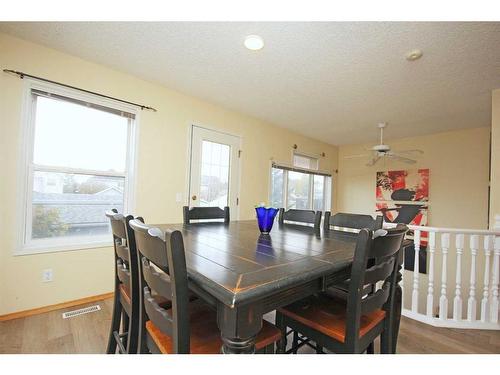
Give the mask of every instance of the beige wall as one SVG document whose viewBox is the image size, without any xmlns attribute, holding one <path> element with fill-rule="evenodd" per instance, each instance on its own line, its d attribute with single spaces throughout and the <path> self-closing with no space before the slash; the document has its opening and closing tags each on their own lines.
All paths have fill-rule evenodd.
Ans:
<svg viewBox="0 0 500 375">
<path fill-rule="evenodd" d="M 492 118 L 491 141 L 491 186 L 490 209 L 490 225 L 493 229 L 495 222 L 495 215 L 500 215 L 500 89 L 498 89 L 493 91 L 492 96 Z"/>
<path fill-rule="evenodd" d="M 367 153 L 365 149 L 372 146 L 371 144 L 344 146 L 339 147 L 338 201 L 337 205 L 338 211 L 374 214 L 375 196 L 375 180 L 377 171 L 416 168 L 430 168 L 429 215 L 429 225 L 464 228 L 487 229 L 489 154 L 489 146 L 490 128 L 473 128 L 468 129 L 389 141 L 386 142 L 395 150 L 420 149 L 425 152 L 417 158 L 418 162 L 413 166 L 399 162 L 382 162 L 372 167 L 365 166 L 367 159 L 350 159 L 345 156 Z"/>
<path fill-rule="evenodd" d="M 302 136 L 258 120 L 111 69 L 82 60 L 66 54 L 2 34 L 0 34 L 0 67 L 23 71 L 127 100 L 148 104 L 158 109 L 157 113 L 146 111 L 141 112 L 139 143 L 136 213 L 145 217 L 148 222 L 181 222 L 181 203 L 175 203 L 176 192 L 186 193 L 187 139 L 189 126 L 194 123 L 222 130 L 242 137 L 240 219 L 251 219 L 254 215 L 253 206 L 268 199 L 268 191 L 270 158 L 290 162 L 292 146 L 295 142 L 301 151 L 318 154 L 325 151 L 326 157 L 321 159 L 320 168 L 332 171 L 337 168 L 337 148 Z M 23 81 L 12 75 L 0 73 L 0 164 L 2 168 L 0 191 L 0 315 L 112 291 L 112 248 L 104 248 L 24 256 L 13 256 L 15 245 L 15 233 L 19 231 L 16 221 L 16 201 L 18 197 L 18 160 L 20 153 L 21 106 Z M 41 271 L 46 268 L 54 269 L 54 282 L 41 283 Z"/>
</svg>

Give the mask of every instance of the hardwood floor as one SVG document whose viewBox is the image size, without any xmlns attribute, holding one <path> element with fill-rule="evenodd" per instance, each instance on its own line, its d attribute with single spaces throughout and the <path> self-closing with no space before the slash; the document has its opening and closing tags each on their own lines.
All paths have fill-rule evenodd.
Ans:
<svg viewBox="0 0 500 375">
<path fill-rule="evenodd" d="M 0 322 L 0 353 L 105 353 L 109 329 L 112 304 L 112 299 L 106 299 L 101 301 L 67 309 L 63 309 L 15 320 Z M 398 346 L 398 353 L 424 353 L 428 354 L 441 353 L 500 353 L 500 331 L 463 330 L 432 327 L 403 317 L 401 324 Z M 102 306 L 100 311 L 67 319 L 62 319 L 61 313 L 95 304 Z M 300 352 L 305 354 L 314 352 L 309 347 L 303 347 Z M 270 321 L 274 320 L 271 313 L 265 317 Z M 376 351 L 378 351 L 378 342 L 376 342 Z"/>
</svg>

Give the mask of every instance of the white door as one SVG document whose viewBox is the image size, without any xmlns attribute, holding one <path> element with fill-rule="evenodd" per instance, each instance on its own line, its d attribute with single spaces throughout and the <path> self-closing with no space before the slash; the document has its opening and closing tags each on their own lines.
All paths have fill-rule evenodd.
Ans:
<svg viewBox="0 0 500 375">
<path fill-rule="evenodd" d="M 189 205 L 205 207 L 212 206 L 218 206 L 220 207 L 229 206 L 232 220 L 238 218 L 239 190 L 239 161 L 240 137 L 196 126 L 192 126 L 191 151 L 191 159 L 189 197 Z"/>
</svg>

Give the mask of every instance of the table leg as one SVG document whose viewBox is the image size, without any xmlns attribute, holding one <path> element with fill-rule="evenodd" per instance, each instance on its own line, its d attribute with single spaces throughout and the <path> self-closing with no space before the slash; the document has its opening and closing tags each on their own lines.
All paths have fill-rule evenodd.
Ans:
<svg viewBox="0 0 500 375">
<path fill-rule="evenodd" d="M 221 354 L 255 354 L 255 336 L 246 339 L 234 338 L 230 338 L 222 336 L 223 345 L 221 349 Z"/>
<path fill-rule="evenodd" d="M 256 306 L 230 307 L 221 304 L 218 307 L 218 325 L 221 332 L 221 336 L 223 343 L 220 353 L 227 354 L 251 354 L 255 353 L 255 340 L 257 335 L 262 327 L 262 314 Z"/>
</svg>

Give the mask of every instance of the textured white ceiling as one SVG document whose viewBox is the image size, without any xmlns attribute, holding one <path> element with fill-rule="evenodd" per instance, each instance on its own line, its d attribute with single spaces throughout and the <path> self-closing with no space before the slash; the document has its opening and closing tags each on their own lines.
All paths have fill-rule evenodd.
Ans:
<svg viewBox="0 0 500 375">
<path fill-rule="evenodd" d="M 376 122 L 387 121 L 390 125 L 386 133 L 388 139 L 468 127 L 489 126 L 491 115 L 491 89 L 500 88 L 500 23 L 342 22 L 284 22 L 273 23 L 199 22 L 147 22 L 9 23 L 0 23 L 0 30 L 99 63 L 121 70 L 191 95 L 196 96 L 333 144 L 344 144 L 377 141 Z M 243 38 L 250 34 L 260 34 L 266 43 L 263 50 L 255 52 L 244 49 Z M 424 56 L 416 62 L 405 61 L 405 54 L 415 48 L 423 49 Z"/>
</svg>

